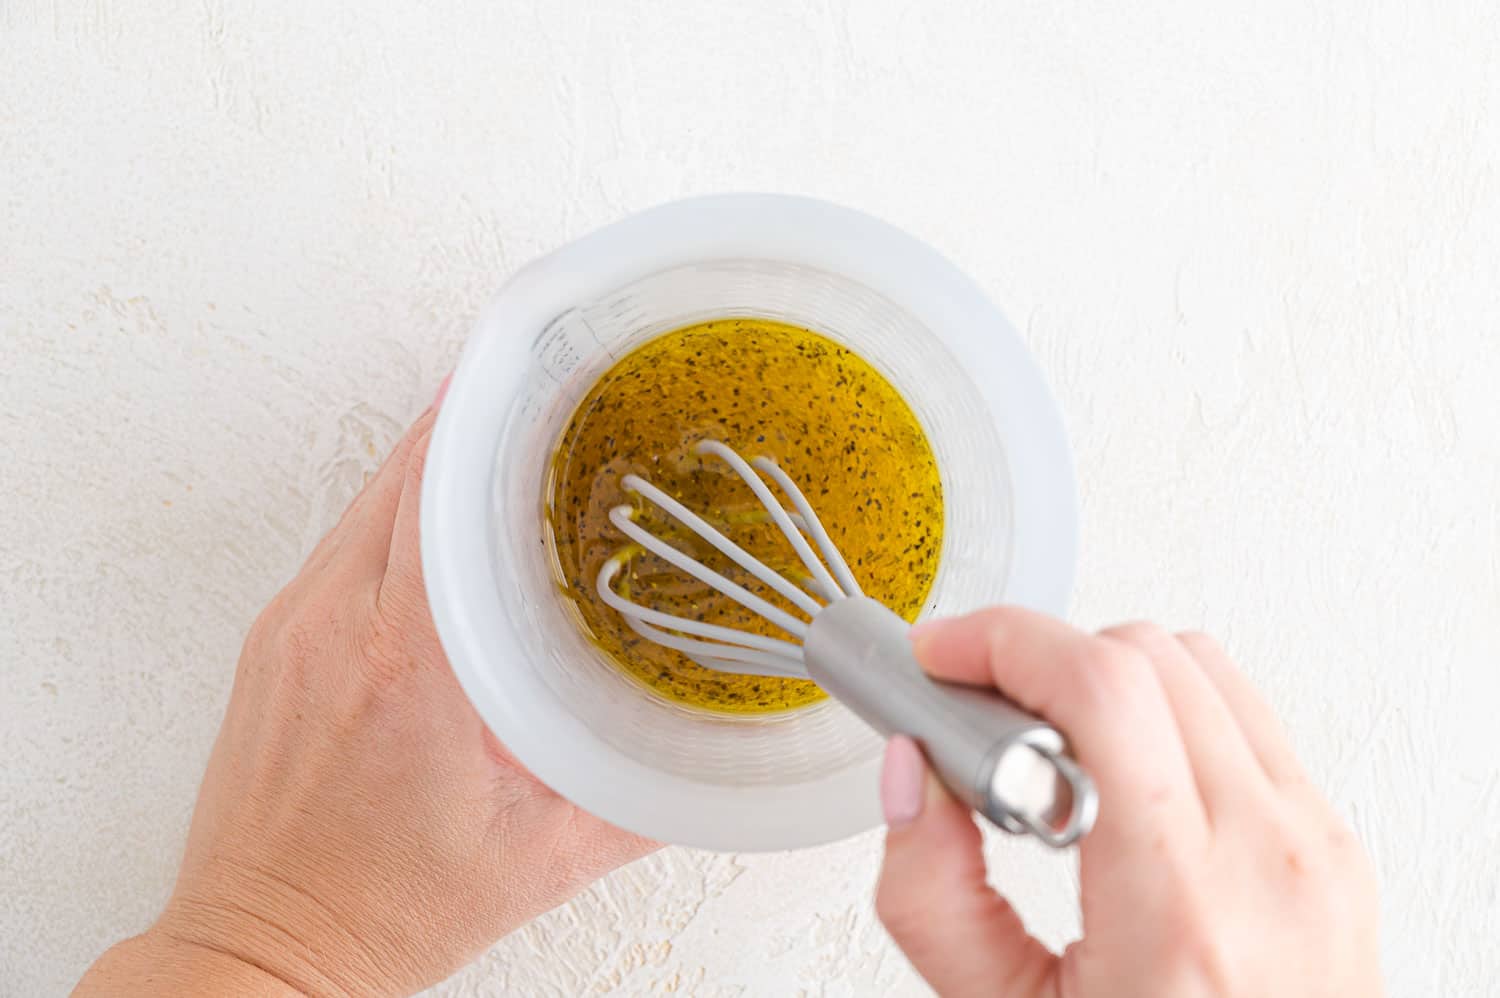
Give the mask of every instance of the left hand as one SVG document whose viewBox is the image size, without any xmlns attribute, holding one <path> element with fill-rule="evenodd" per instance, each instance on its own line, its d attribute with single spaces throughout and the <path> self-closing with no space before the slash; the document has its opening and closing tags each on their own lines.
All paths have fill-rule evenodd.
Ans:
<svg viewBox="0 0 1500 998">
<path fill-rule="evenodd" d="M 614 828 L 571 805 L 532 777 L 487 730 L 449 670 L 431 620 L 419 563 L 418 506 L 423 466 L 437 404 L 417 421 L 297 575 L 256 620 L 244 645 L 225 718 L 206 771 L 175 890 L 155 927 L 107 953 L 85 978 L 77 993 L 273 993 L 406 995 L 447 977 L 499 937 L 558 904 L 601 875 L 654 849 L 654 843 Z"/>
</svg>

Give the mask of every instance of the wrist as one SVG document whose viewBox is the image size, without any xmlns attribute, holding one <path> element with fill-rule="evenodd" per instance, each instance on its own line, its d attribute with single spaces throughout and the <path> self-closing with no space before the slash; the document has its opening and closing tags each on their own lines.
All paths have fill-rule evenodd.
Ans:
<svg viewBox="0 0 1500 998">
<path fill-rule="evenodd" d="M 88 970 L 74 992 L 74 998 L 97 996 L 162 996 L 211 994 L 228 998 L 303 998 L 304 993 L 270 972 L 232 954 L 180 940 L 154 928 L 141 935 L 120 942 L 104 953 Z"/>
<path fill-rule="evenodd" d="M 310 892 L 294 885 L 299 878 L 267 874 L 247 865 L 222 862 L 203 872 L 190 887 L 179 886 L 153 930 L 180 945 L 227 955 L 284 983 L 293 994 L 322 996 L 381 995 L 400 993 L 398 968 L 383 965 L 367 940 L 354 933 L 362 920 L 321 901 Z"/>
</svg>

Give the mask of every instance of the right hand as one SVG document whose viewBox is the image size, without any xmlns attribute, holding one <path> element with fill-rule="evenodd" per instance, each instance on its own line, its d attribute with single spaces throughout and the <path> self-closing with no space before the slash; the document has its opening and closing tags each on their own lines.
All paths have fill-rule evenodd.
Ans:
<svg viewBox="0 0 1500 998">
<path fill-rule="evenodd" d="M 1101 799 L 1097 825 L 1080 846 L 1083 937 L 1058 957 L 1029 935 L 1014 910 L 986 884 L 980 833 L 969 811 L 942 788 L 909 738 L 891 740 L 881 789 L 890 828 L 876 904 L 881 920 L 917 969 L 941 995 L 1038 998 L 1359 997 L 1381 995 L 1375 878 L 1359 843 L 1305 776 L 1275 716 L 1213 640 L 1200 634 L 1173 635 L 1151 624 L 1131 624 L 1090 635 L 1049 617 L 1013 608 L 995 608 L 913 629 L 916 656 L 934 677 L 997 688 L 1066 732 L 1078 760 L 1094 779 Z"/>
</svg>

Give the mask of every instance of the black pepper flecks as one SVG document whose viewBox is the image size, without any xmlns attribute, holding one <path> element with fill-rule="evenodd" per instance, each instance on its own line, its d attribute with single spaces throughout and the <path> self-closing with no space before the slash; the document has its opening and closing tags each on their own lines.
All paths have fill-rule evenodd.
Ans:
<svg viewBox="0 0 1500 998">
<path fill-rule="evenodd" d="M 592 640 L 637 679 L 670 699 L 719 712 L 763 713 L 804 706 L 825 696 L 812 682 L 719 673 L 637 636 L 595 593 L 594 582 L 603 563 L 629 543 L 607 518 L 611 508 L 631 504 L 638 523 L 760 595 L 790 610 L 792 606 L 672 520 L 621 486 L 624 475 L 637 473 L 697 512 L 773 568 L 795 579 L 806 575 L 795 554 L 745 484 L 721 461 L 696 456 L 691 448 L 704 438 L 720 439 L 748 459 L 769 455 L 799 484 L 867 594 L 913 620 L 931 589 L 942 545 L 943 505 L 939 472 L 930 445 L 912 410 L 888 381 L 858 355 L 828 339 L 798 327 L 757 319 L 725 319 L 692 326 L 654 338 L 621 359 L 592 387 L 573 414 L 556 450 L 546 515 L 567 596 L 574 601 Z M 672 613 L 787 639 L 777 628 L 654 556 L 639 552 L 617 580 L 619 590 L 634 600 Z"/>
</svg>

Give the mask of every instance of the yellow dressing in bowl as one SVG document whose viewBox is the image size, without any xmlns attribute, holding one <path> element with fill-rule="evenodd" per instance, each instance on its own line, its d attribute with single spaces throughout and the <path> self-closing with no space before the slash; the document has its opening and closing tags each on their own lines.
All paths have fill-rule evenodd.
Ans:
<svg viewBox="0 0 1500 998">
<path fill-rule="evenodd" d="M 555 451 L 544 503 L 548 540 L 576 615 L 591 640 L 632 676 L 668 699 L 707 710 L 735 713 L 768 713 L 811 704 L 825 695 L 809 681 L 728 674 L 710 670 L 636 635 L 596 594 L 595 581 L 602 565 L 629 543 L 607 518 L 616 505 L 632 505 L 635 522 L 779 606 L 793 607 L 655 507 L 622 488 L 621 478 L 635 472 L 698 513 L 767 565 L 795 580 L 806 578 L 805 569 L 748 487 L 721 460 L 694 455 L 692 446 L 707 438 L 721 440 L 747 459 L 768 455 L 799 485 L 866 593 L 912 621 L 932 588 L 943 543 L 943 501 L 939 472 L 931 447 L 913 411 L 892 385 L 864 359 L 826 337 L 794 326 L 761 319 L 734 318 L 696 324 L 652 339 L 623 357 L 601 376 L 573 412 Z M 636 550 L 615 583 L 622 595 L 655 609 L 782 638 L 791 636 L 653 555 Z"/>
</svg>

